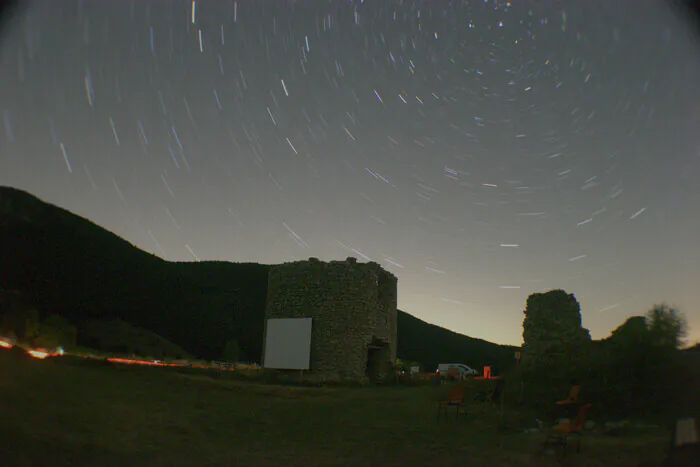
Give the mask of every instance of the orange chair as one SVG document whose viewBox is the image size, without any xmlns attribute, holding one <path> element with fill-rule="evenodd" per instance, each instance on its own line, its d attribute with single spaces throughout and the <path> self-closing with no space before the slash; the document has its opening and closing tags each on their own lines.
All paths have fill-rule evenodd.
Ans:
<svg viewBox="0 0 700 467">
<path fill-rule="evenodd" d="M 455 414 L 455 418 L 458 419 L 461 413 L 465 418 L 467 416 L 465 403 L 466 397 L 466 386 L 459 385 L 451 388 L 449 392 L 446 400 L 439 402 L 438 406 L 437 421 L 439 422 L 440 418 L 440 414 L 444 412 L 446 421 L 448 421 L 448 411 L 451 407 L 454 408 Z"/>
<path fill-rule="evenodd" d="M 581 390 L 581 385 L 576 385 L 571 387 L 569 395 L 566 399 L 556 402 L 557 405 L 564 405 L 579 404 L 579 398 Z"/>
<path fill-rule="evenodd" d="M 542 451 L 551 444 L 555 444 L 564 448 L 564 456 L 566 453 L 569 437 L 576 436 L 577 442 L 576 452 L 580 452 L 581 437 L 584 425 L 588 416 L 592 404 L 587 404 L 580 407 L 577 415 L 572 422 L 564 423 L 555 426 L 550 430 L 544 443 L 543 442 Z"/>
</svg>

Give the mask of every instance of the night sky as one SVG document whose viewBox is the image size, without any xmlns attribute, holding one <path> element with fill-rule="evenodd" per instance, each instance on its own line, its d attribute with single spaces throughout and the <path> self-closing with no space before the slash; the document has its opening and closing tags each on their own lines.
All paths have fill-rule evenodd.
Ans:
<svg viewBox="0 0 700 467">
<path fill-rule="evenodd" d="M 0 184 L 19 188 L 98 223 L 145 250 L 171 261 L 217 260 L 269 263 L 306 259 L 339 260 L 350 256 L 378 262 L 399 277 L 399 307 L 422 319 L 468 335 L 502 343 L 521 344 L 523 311 L 528 294 L 560 288 L 575 294 L 582 307 L 583 323 L 595 338 L 605 337 L 630 315 L 643 314 L 658 301 L 679 307 L 691 323 L 690 341 L 700 339 L 700 82 L 700 46 L 681 17 L 660 0 L 572 1 L 237 1 L 89 1 L 46 0 L 35 2 L 6 25 L 0 43 Z"/>
</svg>

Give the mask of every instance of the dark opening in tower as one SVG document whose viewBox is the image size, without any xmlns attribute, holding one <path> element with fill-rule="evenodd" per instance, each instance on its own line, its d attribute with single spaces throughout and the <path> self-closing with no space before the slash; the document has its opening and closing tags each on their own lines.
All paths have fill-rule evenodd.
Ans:
<svg viewBox="0 0 700 467">
<path fill-rule="evenodd" d="M 365 373 L 371 383 L 380 384 L 385 381 L 391 366 L 390 355 L 390 349 L 388 343 L 375 339 L 371 343 L 368 347 L 366 369 Z"/>
</svg>

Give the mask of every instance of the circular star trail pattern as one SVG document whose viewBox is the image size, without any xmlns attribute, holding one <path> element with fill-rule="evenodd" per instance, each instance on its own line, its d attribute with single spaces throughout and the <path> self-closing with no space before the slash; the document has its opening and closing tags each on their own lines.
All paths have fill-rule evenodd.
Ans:
<svg viewBox="0 0 700 467">
<path fill-rule="evenodd" d="M 699 236 L 700 103 L 700 46 L 681 17 L 659 1 L 580 2 L 426 1 L 92 1 L 43 0 L 18 13 L 3 30 L 0 100 L 4 128 L 0 133 L 0 184 L 18 187 L 100 224 L 145 250 L 171 261 L 214 260 L 273 263 L 317 257 L 328 260 L 350 257 L 378 262 L 399 277 L 399 307 L 421 318 L 462 333 L 502 343 L 519 344 L 526 296 L 558 287 L 576 295 L 582 306 L 583 322 L 598 339 L 632 315 L 645 313 L 654 303 L 666 301 L 685 312 L 698 338 L 700 259 Z"/>
</svg>

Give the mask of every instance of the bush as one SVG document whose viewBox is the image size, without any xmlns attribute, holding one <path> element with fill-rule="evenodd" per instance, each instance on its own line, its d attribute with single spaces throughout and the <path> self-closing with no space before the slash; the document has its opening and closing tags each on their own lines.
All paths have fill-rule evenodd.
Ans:
<svg viewBox="0 0 700 467">
<path fill-rule="evenodd" d="M 34 337 L 34 345 L 42 348 L 53 349 L 60 346 L 70 348 L 76 347 L 77 329 L 65 319 L 58 315 L 51 315 L 36 327 L 36 333 Z"/>
<path fill-rule="evenodd" d="M 76 343 L 77 329 L 65 319 L 58 315 L 51 315 L 42 321 L 40 312 L 32 306 L 21 304 L 13 307 L 4 309 L 0 321 L 0 335 L 16 336 L 18 340 L 30 346 L 51 349 L 61 346 L 66 347 L 74 347 Z"/>
<path fill-rule="evenodd" d="M 34 339 L 38 334 L 39 313 L 35 308 L 26 306 L 21 306 L 4 311 L 0 323 L 0 332 L 4 335 L 15 335 L 19 340 L 33 344 Z"/>
</svg>

